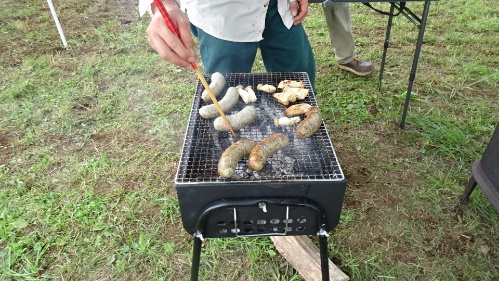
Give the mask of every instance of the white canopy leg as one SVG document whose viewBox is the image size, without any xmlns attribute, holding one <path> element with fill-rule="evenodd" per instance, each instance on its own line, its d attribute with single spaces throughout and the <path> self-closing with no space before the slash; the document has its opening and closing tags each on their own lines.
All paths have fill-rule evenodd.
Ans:
<svg viewBox="0 0 499 281">
<path fill-rule="evenodd" d="M 57 15 L 52 2 L 51 0 L 47 0 L 48 4 L 52 14 L 54 20 L 59 33 L 60 37 L 65 48 L 67 47 L 67 43 L 62 29 L 59 22 Z"/>
</svg>

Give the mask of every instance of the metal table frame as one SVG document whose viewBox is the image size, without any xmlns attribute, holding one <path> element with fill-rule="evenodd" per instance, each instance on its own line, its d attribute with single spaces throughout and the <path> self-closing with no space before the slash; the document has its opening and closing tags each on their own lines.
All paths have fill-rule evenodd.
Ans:
<svg viewBox="0 0 499 281">
<path fill-rule="evenodd" d="M 401 121 L 399 127 L 404 129 L 413 85 L 415 79 L 418 62 L 424 35 L 427 20 L 429 12 L 430 2 L 435 0 L 408 0 L 404 1 L 396 0 L 325 0 L 331 2 L 345 2 L 358 3 L 381 2 L 390 2 L 390 8 L 389 17 L 386 31 L 382 61 L 380 69 L 379 78 L 378 89 L 381 90 L 381 84 L 389 42 L 392 23 L 395 11 L 404 16 L 418 28 L 419 32 L 413 59 L 408 85 Z M 409 9 L 406 5 L 407 2 L 415 2 L 418 1 L 425 1 L 423 12 L 421 17 L 419 17 Z M 309 3 L 322 3 L 325 1 L 319 0 L 309 0 Z"/>
</svg>

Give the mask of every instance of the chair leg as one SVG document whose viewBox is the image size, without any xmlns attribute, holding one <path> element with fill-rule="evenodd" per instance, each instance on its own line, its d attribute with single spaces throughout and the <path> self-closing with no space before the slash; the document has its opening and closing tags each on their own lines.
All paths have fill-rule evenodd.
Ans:
<svg viewBox="0 0 499 281">
<path fill-rule="evenodd" d="M 463 193 L 460 198 L 460 204 L 464 204 L 468 199 L 471 194 L 477 185 L 477 183 L 474 177 L 472 175 L 471 177 L 464 192 Z"/>
</svg>

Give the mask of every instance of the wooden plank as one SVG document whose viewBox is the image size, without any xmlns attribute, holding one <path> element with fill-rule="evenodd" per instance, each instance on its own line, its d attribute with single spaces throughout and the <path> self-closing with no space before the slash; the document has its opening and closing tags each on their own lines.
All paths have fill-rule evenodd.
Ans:
<svg viewBox="0 0 499 281">
<path fill-rule="evenodd" d="M 320 249 L 306 236 L 270 236 L 271 239 L 276 247 L 277 251 L 296 269 L 301 277 L 306 281 L 318 281 L 322 280 L 322 276 L 320 258 Z M 350 278 L 336 266 L 333 262 L 329 260 L 329 269 L 330 281 L 346 281 Z"/>
</svg>

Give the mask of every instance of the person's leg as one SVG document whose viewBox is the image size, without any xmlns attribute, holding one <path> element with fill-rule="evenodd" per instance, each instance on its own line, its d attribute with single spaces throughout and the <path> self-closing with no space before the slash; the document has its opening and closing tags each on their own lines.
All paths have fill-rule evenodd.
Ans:
<svg viewBox="0 0 499 281">
<path fill-rule="evenodd" d="M 351 18 L 349 6 L 349 3 L 339 2 L 330 3 L 329 5 L 323 5 L 324 13 L 328 27 L 331 42 L 339 68 L 349 71 L 360 76 L 365 76 L 374 72 L 374 66 L 372 62 L 368 61 L 364 61 L 358 58 L 353 37 L 351 30 Z"/>
<path fill-rule="evenodd" d="M 191 24 L 191 31 L 199 40 L 201 58 L 206 72 L 209 73 L 219 72 L 224 73 L 249 73 L 252 69 L 258 47 L 258 42 L 253 42 L 245 43 L 228 41 L 216 38 L 206 33 L 201 29 Z"/>
<path fill-rule="evenodd" d="M 334 49 L 336 61 L 340 64 L 344 64 L 350 62 L 357 56 L 354 40 L 351 30 L 351 18 L 349 6 L 349 3 L 338 2 L 338 3 L 335 2 L 327 6 L 323 6 L 324 13 L 328 27 L 331 43 Z"/>
<path fill-rule="evenodd" d="M 313 52 L 310 43 L 302 25 L 294 25 L 289 29 L 284 25 L 277 9 L 277 0 L 270 1 L 266 17 L 266 23 L 262 41 L 260 41 L 260 48 L 265 67 L 268 72 L 306 72 L 313 87 L 316 73 L 315 66 L 315 62 Z"/>
</svg>

